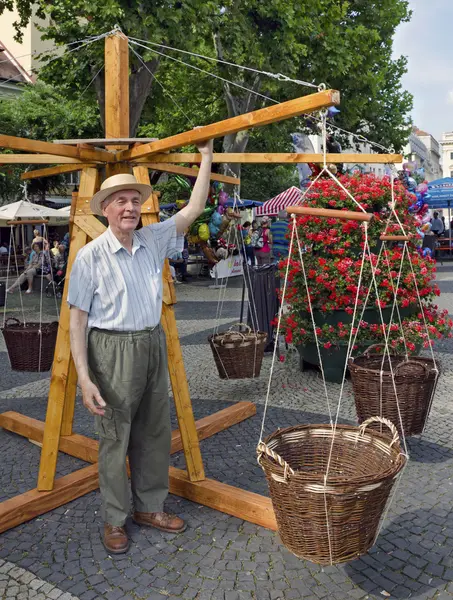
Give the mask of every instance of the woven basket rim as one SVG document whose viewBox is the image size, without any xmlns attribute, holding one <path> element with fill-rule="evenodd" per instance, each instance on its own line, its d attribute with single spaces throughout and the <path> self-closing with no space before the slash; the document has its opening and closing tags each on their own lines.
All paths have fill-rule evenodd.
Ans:
<svg viewBox="0 0 453 600">
<path fill-rule="evenodd" d="M 238 346 L 243 344 L 247 341 L 249 343 L 253 341 L 257 344 L 261 343 L 264 338 L 267 338 L 267 333 L 262 331 L 259 331 L 251 333 L 240 333 L 243 337 L 242 339 L 232 340 L 227 343 L 237 343 Z M 225 331 L 214 334 L 211 334 L 207 340 L 215 344 L 221 344 L 221 340 L 227 335 L 238 332 Z"/>
<path fill-rule="evenodd" d="M 374 483 L 378 483 L 391 477 L 395 477 L 403 467 L 408 457 L 403 452 L 398 442 L 390 447 L 391 441 L 391 435 L 383 434 L 373 429 L 367 429 L 364 434 L 365 439 L 368 436 L 373 438 L 377 438 L 388 445 L 391 453 L 389 457 L 389 468 L 377 474 L 353 477 L 329 477 L 326 483 L 330 487 L 336 487 L 341 488 L 359 486 Z M 307 425 L 299 425 L 277 430 L 265 439 L 263 443 L 267 444 L 285 434 L 305 430 L 311 430 L 316 429 L 321 430 L 332 431 L 332 426 L 329 424 L 311 424 Z M 300 483 L 311 484 L 324 484 L 324 475 L 295 470 L 294 474 L 288 474 L 288 480 L 294 480 Z M 284 469 L 270 457 L 267 454 L 263 453 L 260 459 L 262 466 L 266 465 L 271 471 L 276 470 L 283 473 Z M 340 432 L 348 432 L 357 433 L 360 426 L 337 424 L 336 429 L 336 435 Z M 271 448 L 278 453 L 278 447 Z M 392 456 L 393 464 L 390 459 Z"/>
<path fill-rule="evenodd" d="M 348 360 L 348 368 L 355 372 L 361 372 L 371 374 L 376 374 L 380 376 L 382 370 L 371 368 L 359 363 L 359 361 L 367 362 L 373 357 L 381 357 L 382 355 L 378 354 L 374 354 L 369 356 L 362 355 Z M 440 366 L 434 359 L 427 357 L 414 357 L 410 356 L 409 360 L 415 362 L 424 363 L 427 365 L 428 369 L 426 377 L 430 377 L 437 372 L 440 372 Z M 405 374 L 401 372 L 397 374 L 393 373 L 394 377 L 403 378 L 409 377 L 413 379 L 414 375 L 412 374 Z M 400 359 L 403 363 L 406 359 L 405 355 L 390 354 L 390 358 Z M 392 377 L 392 371 L 382 371 L 383 377 Z M 393 370 L 396 368 L 392 365 Z"/>
<path fill-rule="evenodd" d="M 21 322 L 19 323 L 11 324 L 3 326 L 0 329 L 5 332 L 13 332 L 17 333 L 24 332 L 32 330 L 34 331 L 38 328 L 45 329 L 53 329 L 59 325 L 58 321 L 44 322 L 27 321 L 25 324 Z"/>
</svg>

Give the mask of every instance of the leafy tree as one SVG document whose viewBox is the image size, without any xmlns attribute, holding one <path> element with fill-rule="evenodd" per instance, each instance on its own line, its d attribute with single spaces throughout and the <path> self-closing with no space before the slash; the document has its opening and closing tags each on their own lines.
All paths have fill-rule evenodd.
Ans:
<svg viewBox="0 0 453 600">
<path fill-rule="evenodd" d="M 24 90 L 21 95 L 13 99 L 5 98 L 0 98 L 0 120 L 2 133 L 15 136 L 41 140 L 46 140 L 90 137 L 99 137 L 101 130 L 99 111 L 96 105 L 82 98 L 70 100 L 51 86 L 41 83 L 24 86 Z M 0 170 L 0 197 L 5 203 L 22 197 L 23 191 L 20 176 L 24 171 L 24 165 L 4 165 Z M 60 176 L 29 181 L 26 185 L 30 196 L 44 197 L 47 191 L 61 191 L 64 187 L 64 178 Z"/>
<path fill-rule="evenodd" d="M 406 69 L 406 58 L 392 59 L 392 42 L 396 27 L 411 17 L 407 0 L 250 0 L 243 2 L 232 0 L 147 1 L 121 0 L 58 0 L 51 3 L 41 0 L 36 4 L 26 0 L 0 0 L 0 12 L 16 2 L 21 17 L 17 25 L 18 33 L 30 17 L 32 4 L 37 7 L 38 15 L 51 17 L 51 25 L 44 30 L 45 37 L 61 44 L 103 33 L 118 23 L 126 35 L 202 54 L 267 72 L 282 73 L 294 79 L 325 84 L 342 92 L 341 112 L 335 120 L 338 125 L 398 150 L 402 148 L 410 131 L 409 113 L 413 98 L 401 88 L 401 77 Z M 226 64 L 185 56 L 181 59 L 229 81 L 216 80 L 169 60 L 168 56 L 182 57 L 167 49 L 159 48 L 164 57 L 142 47 L 133 47 L 143 57 L 146 67 L 131 52 L 131 134 L 166 136 L 196 124 L 207 123 L 262 107 L 266 102 L 258 93 L 280 101 L 315 91 L 291 82 L 282 82 L 252 70 L 242 70 Z M 83 91 L 92 79 L 103 117 L 103 44 L 98 42 L 84 47 L 48 64 L 40 75 L 71 93 Z M 223 151 L 242 152 L 251 148 L 255 133 L 241 132 L 223 138 Z M 275 131 L 281 145 L 289 144 L 282 138 L 287 131 L 283 125 Z M 259 179 L 264 168 L 250 166 L 245 169 Z M 289 127 L 305 127 L 305 120 L 293 120 Z M 240 165 L 228 165 L 224 169 L 240 173 Z M 235 87 L 228 81 L 247 87 L 250 91 Z M 165 94 L 154 76 L 166 88 Z M 180 104 L 174 105 L 168 93 Z"/>
</svg>

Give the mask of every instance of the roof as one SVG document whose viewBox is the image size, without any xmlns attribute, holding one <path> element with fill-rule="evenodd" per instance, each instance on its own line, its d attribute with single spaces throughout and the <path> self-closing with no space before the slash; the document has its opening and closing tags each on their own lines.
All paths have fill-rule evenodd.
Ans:
<svg viewBox="0 0 453 600">
<path fill-rule="evenodd" d="M 415 127 L 413 131 L 418 136 L 431 136 L 431 134 Z"/>
<path fill-rule="evenodd" d="M 289 206 L 299 204 L 302 196 L 301 190 L 294 186 L 267 201 L 260 207 L 256 209 L 256 216 L 276 216 L 282 210 Z"/>
<path fill-rule="evenodd" d="M 28 83 L 32 81 L 30 76 L 3 44 L 0 39 L 0 80 L 9 81 L 12 83 Z"/>
</svg>

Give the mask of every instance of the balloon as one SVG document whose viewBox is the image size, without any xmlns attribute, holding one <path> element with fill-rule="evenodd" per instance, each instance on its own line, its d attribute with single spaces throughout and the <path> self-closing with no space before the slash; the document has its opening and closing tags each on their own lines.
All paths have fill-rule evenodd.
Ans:
<svg viewBox="0 0 453 600">
<path fill-rule="evenodd" d="M 211 221 L 211 223 L 209 223 L 209 230 L 212 237 L 216 237 L 220 230 L 218 226 L 214 225 Z"/>
<path fill-rule="evenodd" d="M 424 215 L 421 220 L 422 224 L 425 224 L 430 222 L 431 218 L 430 214 L 428 213 Z"/>
<path fill-rule="evenodd" d="M 411 190 L 415 190 L 417 186 L 416 180 L 412 177 L 408 177 L 407 181 L 408 189 Z"/>
<path fill-rule="evenodd" d="M 218 214 L 223 215 L 223 214 L 225 210 L 223 206 L 218 206 L 216 210 Z"/>
<path fill-rule="evenodd" d="M 329 107 L 327 111 L 329 117 L 333 117 L 337 114 L 341 112 L 340 110 L 333 106 L 331 107 Z"/>
<path fill-rule="evenodd" d="M 211 217 L 211 222 L 214 226 L 218 226 L 220 225 L 222 221 L 222 217 L 221 216 L 218 212 L 214 212 L 212 216 Z M 224 207 L 219 207 L 222 208 Z"/>
<path fill-rule="evenodd" d="M 221 206 L 225 205 L 228 200 L 228 194 L 224 191 L 222 190 L 219 194 L 219 203 Z"/>
<path fill-rule="evenodd" d="M 423 249 L 423 257 L 431 257 L 431 249 L 427 247 Z"/>
<path fill-rule="evenodd" d="M 204 223 L 199 226 L 198 230 L 198 234 L 199 238 L 203 241 L 207 241 L 209 239 L 210 235 L 208 224 Z"/>
<path fill-rule="evenodd" d="M 425 183 L 421 183 L 417 186 L 416 190 L 422 194 L 426 193 L 428 189 L 428 185 Z"/>
</svg>

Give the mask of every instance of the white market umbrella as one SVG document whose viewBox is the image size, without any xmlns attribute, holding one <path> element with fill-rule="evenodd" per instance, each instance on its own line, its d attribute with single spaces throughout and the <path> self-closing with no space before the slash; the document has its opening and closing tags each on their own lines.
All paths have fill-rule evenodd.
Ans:
<svg viewBox="0 0 453 600">
<path fill-rule="evenodd" d="M 22 200 L 0 207 L 0 221 L 6 221 L 22 219 L 26 220 L 29 219 L 48 219 L 51 217 L 55 217 L 62 216 L 58 210 L 32 203 L 24 200 Z"/>
</svg>

